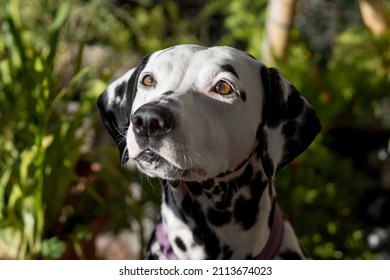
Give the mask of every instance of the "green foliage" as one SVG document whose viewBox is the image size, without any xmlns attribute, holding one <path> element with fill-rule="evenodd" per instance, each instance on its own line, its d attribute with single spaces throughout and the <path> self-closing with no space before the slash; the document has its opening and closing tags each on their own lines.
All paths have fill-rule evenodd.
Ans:
<svg viewBox="0 0 390 280">
<path fill-rule="evenodd" d="M 80 106 L 74 110 L 70 107 L 77 91 L 88 79 L 90 69 L 77 69 L 74 75 L 66 86 L 59 88 L 59 80 L 62 73 L 56 72 L 55 62 L 61 30 L 65 24 L 69 14 L 71 5 L 71 1 L 63 1 L 47 21 L 46 32 L 40 33 L 39 25 L 32 22 L 26 23 L 20 13 L 19 1 L 14 0 L 2 1 L 3 19 L 1 24 L 2 36 L 0 43 L 0 121 L 1 125 L 0 142 L 0 171 L 2 175 L 0 185 L 0 258 L 29 258 L 59 256 L 64 247 L 58 239 L 44 240 L 45 231 L 53 227 L 59 216 L 71 183 L 76 180 L 75 166 L 80 157 L 79 147 L 83 144 L 83 117 L 92 110 L 96 94 L 87 90 L 80 98 Z M 53 247 L 54 251 L 49 250 Z"/>
<path fill-rule="evenodd" d="M 343 114 L 353 119 L 360 124 L 372 124 L 384 117 L 377 106 L 380 101 L 390 93 L 388 91 L 390 83 L 389 79 L 390 53 L 390 34 L 385 34 L 379 37 L 372 36 L 368 31 L 352 29 L 340 34 L 327 73 L 332 86 L 332 92 L 337 92 L 349 105 Z"/>
<path fill-rule="evenodd" d="M 134 21 L 138 23 L 139 30 L 143 32 L 138 32 L 136 40 L 138 48 L 148 53 L 180 43 L 192 43 L 197 42 L 196 38 L 189 33 L 188 30 L 190 26 L 189 22 L 181 20 L 180 11 L 174 1 L 164 1 L 148 7 L 142 6 L 138 7 L 129 13 L 134 19 Z"/>
<path fill-rule="evenodd" d="M 40 253 L 43 259 L 58 259 L 62 256 L 66 249 L 64 242 L 57 237 L 56 236 L 49 239 L 44 239 L 42 242 L 42 246 L 41 251 Z"/>
<path fill-rule="evenodd" d="M 320 117 L 323 128 L 322 133 L 305 153 L 279 174 L 276 184 L 279 194 L 279 198 L 290 216 L 302 242 L 315 258 L 324 259 L 359 259 L 376 258 L 366 250 L 365 237 L 361 224 L 357 218 L 358 203 L 365 191 L 378 183 L 354 167 L 351 161 L 338 155 L 326 146 L 329 141 L 328 130 L 338 126 L 364 127 L 369 126 L 390 128 L 382 107 L 378 106 L 387 95 L 390 87 L 389 56 L 389 34 L 376 38 L 362 28 L 348 29 L 339 35 L 330 60 L 326 68 L 318 66 L 316 54 L 311 53 L 304 42 L 295 31 L 288 57 L 284 62 L 277 65 L 284 75 L 294 83 L 315 108 Z"/>
<path fill-rule="evenodd" d="M 359 200 L 363 193 L 372 183 L 368 178 L 354 168 L 349 160 L 338 157 L 322 144 L 321 135 L 306 152 L 281 172 L 277 178 L 276 184 L 281 204 L 288 215 L 294 227 L 302 242 L 315 259 L 365 259 L 371 256 L 365 251 L 364 234 L 356 215 Z M 337 168 L 334 167 L 337 161 Z"/>
<path fill-rule="evenodd" d="M 265 13 L 268 1 L 264 0 L 258 1 L 243 0 L 239 1 L 232 1 L 217 0 L 213 1 L 209 1 L 207 5 L 202 9 L 201 18 L 204 20 L 216 15 L 222 15 L 224 19 L 222 26 L 217 26 L 214 28 L 222 30 L 220 37 L 216 43 L 221 45 L 240 46 L 246 48 L 246 51 L 256 56 L 260 53 L 259 49 L 263 35 L 263 29 L 265 22 Z"/>
<path fill-rule="evenodd" d="M 142 249 L 146 246 L 143 224 L 145 216 L 154 219 L 151 203 L 159 198 L 152 188 L 135 194 L 128 186 L 130 181 L 137 181 L 131 171 L 127 178 L 119 168 L 117 151 L 113 144 L 109 149 L 96 148 L 85 152 L 86 142 L 96 115 L 96 98 L 104 89 L 112 72 L 98 66 L 81 67 L 84 45 L 98 39 L 114 47 L 123 46 L 132 33 L 127 31 L 123 24 L 115 17 L 107 14 L 107 9 L 119 9 L 99 1 L 64 1 L 59 5 L 54 2 L 42 0 L 38 1 L 8 0 L 2 2 L 0 53 L 0 204 L 0 258 L 10 258 L 29 259 L 34 258 L 59 259 L 71 246 L 77 258 L 87 258 L 83 243 L 91 240 L 92 234 L 96 234 L 96 224 L 104 225 L 110 223 L 114 230 L 124 226 L 128 227 L 127 215 L 139 233 Z M 75 48 L 76 60 L 68 67 L 69 55 Z M 131 213 L 126 212 L 125 198 L 129 203 Z M 111 28 L 117 29 L 119 34 L 108 32 Z M 97 12 L 102 7 L 106 8 L 105 12 Z M 71 77 L 67 79 L 68 71 L 72 71 Z M 89 9 L 94 9 L 97 13 L 91 13 Z M 98 155 L 105 155 L 104 160 Z M 104 15 L 106 21 L 101 20 Z"/>
<path fill-rule="evenodd" d="M 181 12 L 174 1 L 155 1 L 136 1 L 125 4 L 120 7 L 114 5 L 114 1 L 97 0 L 91 1 L 82 1 L 76 0 L 74 6 L 75 8 L 70 15 L 69 24 L 66 28 L 64 36 L 66 41 L 86 42 L 90 44 L 104 44 L 119 50 L 123 49 L 141 52 L 143 54 L 147 54 L 162 48 L 168 47 L 180 43 L 193 43 L 198 41 L 189 31 L 190 23 L 181 19 Z"/>
<path fill-rule="evenodd" d="M 342 120 L 347 124 L 361 125 L 376 124 L 384 119 L 382 109 L 378 108 L 378 103 L 388 95 L 389 81 L 389 59 L 390 51 L 388 47 L 390 38 L 389 33 L 379 37 L 374 37 L 362 27 L 346 30 L 338 36 L 329 62 L 325 69 L 318 66 L 318 56 L 310 52 L 305 42 L 295 30 L 293 38 L 286 61 L 281 62 L 277 66 L 285 76 L 297 86 L 318 111 L 325 131 L 336 124 L 340 125 Z"/>
</svg>

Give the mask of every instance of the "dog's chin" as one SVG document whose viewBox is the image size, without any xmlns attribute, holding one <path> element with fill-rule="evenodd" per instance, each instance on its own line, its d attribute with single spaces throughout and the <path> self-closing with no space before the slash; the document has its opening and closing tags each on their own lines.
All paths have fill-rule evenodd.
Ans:
<svg viewBox="0 0 390 280">
<path fill-rule="evenodd" d="M 199 168 L 192 168 L 188 169 L 179 167 L 172 163 L 162 156 L 150 150 L 145 150 L 137 156 L 134 160 L 138 169 L 143 173 L 151 177 L 157 177 L 162 179 L 171 180 L 197 181 L 203 180 L 206 173 L 205 171 Z"/>
</svg>

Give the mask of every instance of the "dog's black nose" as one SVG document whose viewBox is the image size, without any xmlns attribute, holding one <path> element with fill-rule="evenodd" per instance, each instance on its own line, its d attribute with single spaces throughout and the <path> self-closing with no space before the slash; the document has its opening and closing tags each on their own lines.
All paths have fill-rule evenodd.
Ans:
<svg viewBox="0 0 390 280">
<path fill-rule="evenodd" d="M 140 137 L 144 137 L 151 138 L 149 137 L 160 138 L 165 136 L 174 128 L 174 118 L 172 112 L 168 109 L 160 105 L 151 104 L 147 104 L 140 107 L 133 115 L 131 120 L 133 125 L 133 130 L 136 135 Z"/>
</svg>

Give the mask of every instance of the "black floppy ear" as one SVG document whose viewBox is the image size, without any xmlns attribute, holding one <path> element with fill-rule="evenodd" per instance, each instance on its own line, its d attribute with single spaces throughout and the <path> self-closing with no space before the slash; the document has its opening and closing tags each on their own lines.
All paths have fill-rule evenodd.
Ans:
<svg viewBox="0 0 390 280">
<path fill-rule="evenodd" d="M 137 85 L 140 73 L 146 65 L 148 60 L 147 56 L 138 66 L 130 70 L 120 78 L 111 83 L 99 97 L 97 103 L 104 125 L 116 143 L 120 152 L 120 156 L 122 164 L 126 163 L 128 160 L 128 156 L 126 146 L 126 136 L 127 130 L 130 124 L 130 117 L 132 106 L 137 89 Z"/>
<path fill-rule="evenodd" d="M 259 144 L 256 151 L 258 156 L 261 160 L 265 173 L 269 179 L 273 179 L 279 170 L 294 159 L 306 149 L 315 138 L 321 129 L 320 122 L 314 110 L 306 100 L 289 81 L 288 81 L 275 69 L 263 66 L 261 69 L 261 79 L 263 84 L 264 90 L 262 121 L 257 133 Z"/>
</svg>

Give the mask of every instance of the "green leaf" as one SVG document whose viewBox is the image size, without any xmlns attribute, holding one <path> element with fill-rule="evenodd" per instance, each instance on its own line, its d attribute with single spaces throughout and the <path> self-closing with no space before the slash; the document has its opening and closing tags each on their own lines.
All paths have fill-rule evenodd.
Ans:
<svg viewBox="0 0 390 280">
<path fill-rule="evenodd" d="M 69 16 L 71 4 L 71 0 L 65 0 L 67 1 L 62 1 L 58 9 L 58 11 L 55 19 L 53 23 L 50 28 L 50 36 L 49 41 L 50 51 L 46 60 L 46 62 L 48 65 L 47 70 L 49 71 L 48 75 L 50 75 L 53 67 L 54 65 L 54 58 L 56 54 L 57 50 L 57 46 L 59 41 L 59 36 L 61 29 L 64 25 Z"/>
<path fill-rule="evenodd" d="M 0 220 L 2 216 L 1 215 L 4 204 L 3 205 L 4 201 L 5 197 L 4 198 L 5 190 L 10 180 L 12 172 L 13 171 L 12 166 L 5 166 L 3 170 L 1 171 L 0 182 Z"/>
<path fill-rule="evenodd" d="M 8 206 L 9 208 L 19 210 L 19 208 L 17 208 L 17 203 L 21 201 L 23 198 L 23 192 L 19 184 L 14 184 L 11 189 L 11 190 L 8 201 Z"/>
<path fill-rule="evenodd" d="M 23 235 L 29 246 L 29 248 L 34 249 L 38 244 L 34 241 L 36 241 L 36 237 L 35 230 L 36 221 L 35 217 L 33 213 L 30 209 L 31 205 L 25 208 L 24 207 L 22 211 L 23 225 Z M 28 197 L 30 198 L 24 198 L 25 202 L 28 201 L 28 203 L 34 203 L 34 198 L 32 197 Z"/>
<path fill-rule="evenodd" d="M 69 16 L 71 4 L 71 2 L 70 0 L 66 0 L 61 2 L 57 12 L 56 17 L 50 28 L 51 32 L 59 32 L 59 30 L 63 27 L 67 20 Z"/>
<path fill-rule="evenodd" d="M 24 150 L 21 155 L 20 174 L 20 178 L 21 188 L 26 189 L 31 181 L 32 178 L 29 175 L 29 169 L 37 155 L 37 149 L 35 145 L 28 150 Z"/>
<path fill-rule="evenodd" d="M 66 245 L 64 241 L 61 240 L 57 237 L 51 237 L 53 238 L 43 240 L 42 245 L 42 249 L 41 253 L 43 259 L 59 259 L 64 253 L 66 249 Z"/>
<path fill-rule="evenodd" d="M 22 242 L 22 235 L 20 230 L 16 228 L 9 226 L 5 226 L 1 225 L 0 236 L 0 259 L 16 259 L 20 253 L 20 246 Z"/>
</svg>

